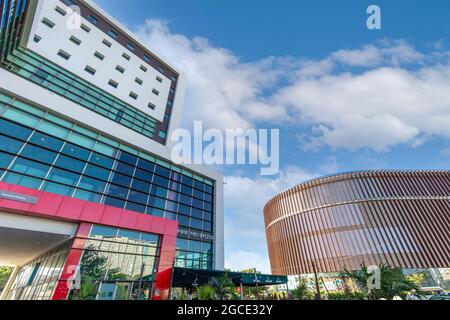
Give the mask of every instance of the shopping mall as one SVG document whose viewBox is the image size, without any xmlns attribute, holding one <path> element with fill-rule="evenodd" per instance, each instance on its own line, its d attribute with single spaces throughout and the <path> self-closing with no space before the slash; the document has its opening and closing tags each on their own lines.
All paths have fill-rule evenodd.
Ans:
<svg viewBox="0 0 450 320">
<path fill-rule="evenodd" d="M 185 84 L 183 74 L 164 59 L 156 55 L 134 35 L 91 1 L 55 0 L 1 0 L 0 73 L 0 264 L 13 267 L 13 273 L 2 294 L 2 299 L 26 300 L 97 299 L 168 299 L 173 267 L 197 270 L 224 270 L 222 176 L 202 166 L 180 166 L 170 160 L 170 134 L 180 125 Z"/>
<path fill-rule="evenodd" d="M 384 264 L 401 268 L 408 274 L 421 272 L 427 275 L 422 287 L 450 288 L 450 171 L 365 171 L 340 174 L 316 179 L 297 186 L 278 195 L 267 204 L 264 210 L 268 247 L 272 272 L 279 275 L 300 276 L 310 277 L 314 273 L 318 273 L 324 279 L 321 283 L 326 290 L 338 290 L 337 274 L 345 270 L 358 270 L 363 263 L 367 266 L 377 266 Z"/>
</svg>

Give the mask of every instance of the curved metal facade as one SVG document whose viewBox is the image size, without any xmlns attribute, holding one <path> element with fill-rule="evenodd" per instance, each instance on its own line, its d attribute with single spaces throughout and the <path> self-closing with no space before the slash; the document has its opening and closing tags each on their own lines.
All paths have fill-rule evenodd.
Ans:
<svg viewBox="0 0 450 320">
<path fill-rule="evenodd" d="M 314 180 L 295 187 L 277 196 L 266 205 L 264 212 L 269 253 L 273 274 L 295 275 L 312 273 L 314 263 L 318 272 L 339 272 L 345 268 L 354 270 L 359 269 L 362 261 L 369 265 L 377 265 L 383 262 L 406 269 L 425 268 L 446 268 L 450 266 L 450 171 L 373 171 L 342 174 Z"/>
</svg>

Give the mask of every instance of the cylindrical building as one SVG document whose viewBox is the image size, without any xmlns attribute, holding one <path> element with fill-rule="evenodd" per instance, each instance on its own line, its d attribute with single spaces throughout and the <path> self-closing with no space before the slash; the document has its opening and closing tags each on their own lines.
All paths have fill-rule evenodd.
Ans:
<svg viewBox="0 0 450 320">
<path fill-rule="evenodd" d="M 266 205 L 264 212 L 269 253 L 273 274 L 289 275 L 309 274 L 313 272 L 312 265 L 315 264 L 318 272 L 325 273 L 341 272 L 344 268 L 357 271 L 363 262 L 367 265 L 377 265 L 385 263 L 407 269 L 449 268 L 450 261 L 450 171 L 367 171 L 341 174 L 312 180 L 284 192 L 273 199 Z"/>
</svg>

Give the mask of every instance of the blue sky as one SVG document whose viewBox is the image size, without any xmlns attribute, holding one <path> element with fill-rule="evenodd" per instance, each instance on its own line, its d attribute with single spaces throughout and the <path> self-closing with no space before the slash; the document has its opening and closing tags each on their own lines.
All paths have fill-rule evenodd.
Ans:
<svg viewBox="0 0 450 320">
<path fill-rule="evenodd" d="M 265 203 L 278 192 L 315 176 L 344 171 L 371 169 L 448 169 L 450 165 L 450 66 L 449 62 L 450 2 L 444 0 L 426 1 L 324 1 L 299 1 L 175 0 L 168 2 L 164 0 L 141 1 L 95 0 L 98 4 L 140 36 L 156 52 L 166 57 L 186 73 L 188 80 L 184 125 L 189 128 L 194 120 L 203 120 L 206 126 L 214 128 L 281 128 L 281 174 L 273 177 L 258 176 L 259 167 L 218 167 L 225 175 L 226 258 L 227 266 L 236 269 L 256 267 L 264 271 L 270 271 L 267 255 L 262 210 Z M 371 31 L 366 28 L 366 10 L 369 4 L 378 4 L 382 11 L 382 30 Z"/>
</svg>

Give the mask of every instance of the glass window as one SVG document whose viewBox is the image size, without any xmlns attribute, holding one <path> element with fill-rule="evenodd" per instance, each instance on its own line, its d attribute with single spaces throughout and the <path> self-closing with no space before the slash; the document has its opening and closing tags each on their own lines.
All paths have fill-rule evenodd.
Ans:
<svg viewBox="0 0 450 320">
<path fill-rule="evenodd" d="M 14 163 L 11 168 L 11 170 L 20 173 L 40 178 L 44 178 L 50 167 L 46 165 L 42 164 L 32 161 L 21 158 L 18 158 Z"/>
<path fill-rule="evenodd" d="M 114 158 L 117 154 L 117 149 L 107 145 L 100 142 L 97 142 L 96 147 L 95 145 L 94 150 L 100 153 Z"/>
<path fill-rule="evenodd" d="M 158 209 L 160 209 L 164 210 L 165 208 L 165 206 L 166 200 L 159 198 L 151 196 L 150 195 L 148 205 L 154 207 Z"/>
<path fill-rule="evenodd" d="M 106 197 L 105 201 L 105 205 L 111 206 L 123 209 L 125 205 L 125 201 L 110 197 Z"/>
<path fill-rule="evenodd" d="M 34 128 L 39 122 L 39 118 L 32 116 L 27 113 L 11 108 L 9 108 L 4 112 L 3 117 L 7 119 L 13 120 L 13 121 L 24 125 L 30 127 Z"/>
<path fill-rule="evenodd" d="M 149 172 L 142 170 L 138 168 L 137 168 L 135 173 L 135 177 L 136 177 L 144 181 L 148 182 L 152 182 L 153 176 L 153 174 Z"/>
<path fill-rule="evenodd" d="M 61 185 L 56 183 L 50 182 L 46 182 L 44 186 L 43 190 L 47 192 L 52 193 L 58 194 L 64 196 L 70 196 L 72 193 L 73 192 L 73 188 L 71 187 Z"/>
<path fill-rule="evenodd" d="M 81 173 L 84 169 L 85 165 L 85 162 L 80 161 L 63 155 L 60 155 L 57 160 L 55 164 L 55 166 L 77 172 Z"/>
<path fill-rule="evenodd" d="M 152 172 L 154 172 L 154 170 L 155 164 L 141 158 L 139 158 L 138 161 L 137 166 L 138 168 Z"/>
<path fill-rule="evenodd" d="M 202 243 L 197 241 L 191 241 L 193 240 L 189 241 L 189 251 L 201 252 L 201 249 Z"/>
<path fill-rule="evenodd" d="M 130 187 L 132 178 L 128 176 L 117 173 L 113 173 L 112 182 L 121 186 L 128 188 Z"/>
<path fill-rule="evenodd" d="M 126 207 L 126 209 L 132 211 L 142 213 L 146 213 L 146 206 L 144 205 L 139 204 L 131 202 L 127 202 Z"/>
<path fill-rule="evenodd" d="M 61 169 L 53 168 L 50 173 L 48 177 L 48 179 L 54 182 L 57 182 L 72 186 L 76 185 L 78 180 L 80 176 L 79 174 L 72 173 Z"/>
<path fill-rule="evenodd" d="M 169 178 L 170 178 L 170 170 L 167 169 L 158 165 L 156 167 L 155 173 L 164 177 Z"/>
<path fill-rule="evenodd" d="M 177 239 L 176 246 L 177 250 L 183 250 L 183 251 L 188 249 L 188 240 L 182 239 Z"/>
<path fill-rule="evenodd" d="M 132 188 L 145 193 L 149 193 L 151 184 L 142 181 L 140 180 L 134 179 L 132 183 Z"/>
<path fill-rule="evenodd" d="M 187 195 L 191 196 L 193 192 L 193 189 L 190 187 L 183 185 L 181 185 L 181 192 Z"/>
<path fill-rule="evenodd" d="M 89 159 L 90 151 L 87 150 L 78 146 L 74 145 L 70 143 L 67 143 L 64 147 L 62 151 L 62 153 L 81 160 L 87 161 L 88 157 Z"/>
<path fill-rule="evenodd" d="M 212 224 L 209 222 L 203 222 L 203 230 L 206 232 L 212 232 Z"/>
<path fill-rule="evenodd" d="M 192 211 L 192 216 L 196 218 L 201 219 L 203 218 L 203 211 L 195 208 L 193 208 Z"/>
<path fill-rule="evenodd" d="M 39 125 L 38 130 L 39 130 L 52 136 L 62 139 L 66 139 L 69 134 L 70 131 L 62 127 L 52 123 L 45 120 Z"/>
<path fill-rule="evenodd" d="M 189 206 L 183 205 L 179 205 L 178 212 L 181 214 L 188 215 L 188 217 L 191 213 L 191 208 Z"/>
<path fill-rule="evenodd" d="M 116 171 L 120 172 L 127 175 L 132 176 L 134 175 L 134 167 L 133 167 L 122 162 L 117 162 Z"/>
<path fill-rule="evenodd" d="M 88 164 L 85 171 L 85 175 L 89 175 L 89 176 L 97 178 L 103 180 L 108 181 L 110 173 L 110 171 L 99 167 L 94 165 Z"/>
<path fill-rule="evenodd" d="M 94 147 L 95 143 L 96 142 L 92 139 L 77 133 L 73 132 L 67 140 L 75 144 L 83 147 L 88 149 L 92 149 Z"/>
<path fill-rule="evenodd" d="M 40 179 L 33 178 L 24 176 L 20 174 L 9 172 L 9 174 L 8 172 L 3 180 L 3 181 L 7 183 L 18 185 L 34 189 L 38 189 L 40 187 L 42 180 Z"/>
<path fill-rule="evenodd" d="M 131 190 L 129 195 L 128 200 L 142 204 L 147 204 L 148 196 L 148 195 L 143 193 L 132 190 Z"/>
<path fill-rule="evenodd" d="M 54 150 L 55 151 L 59 151 L 63 145 L 63 141 L 60 140 L 39 132 L 35 132 L 31 138 L 30 141 L 34 144 L 39 145 L 39 146 Z"/>
<path fill-rule="evenodd" d="M 204 203 L 204 210 L 211 212 L 212 212 L 212 204 L 208 203 Z"/>
<path fill-rule="evenodd" d="M 27 140 L 30 135 L 31 135 L 32 131 L 32 130 L 5 120 L 4 119 L 0 119 L 0 132 L 14 137 L 18 139 L 25 140 Z"/>
<path fill-rule="evenodd" d="M 180 203 L 182 203 L 182 204 L 190 206 L 192 201 L 192 198 L 188 196 L 181 194 L 180 197 Z"/>
<path fill-rule="evenodd" d="M 7 154 L 2 152 L 0 152 L 0 168 L 4 168 L 4 169 L 8 168 L 8 167 L 13 159 L 14 159 L 14 156 L 12 155 Z M 0 175 L 1 177 L 1 173 Z"/>
<path fill-rule="evenodd" d="M 74 197 L 86 201 L 99 203 L 101 200 L 102 196 L 99 194 L 79 189 L 75 191 Z"/>
<path fill-rule="evenodd" d="M 25 143 L 20 141 L 1 135 L 0 136 L 0 150 L 2 150 L 10 153 L 17 154 L 24 144 Z"/>
<path fill-rule="evenodd" d="M 182 215 L 179 215 L 178 217 L 178 221 L 181 226 L 188 227 L 190 226 L 190 218 Z"/>
<path fill-rule="evenodd" d="M 166 210 L 174 212 L 178 211 L 177 210 L 177 206 L 179 205 L 175 202 L 169 201 L 167 199 L 166 204 Z"/>
<path fill-rule="evenodd" d="M 91 231 L 90 236 L 90 237 L 94 238 L 98 237 L 109 238 L 115 238 L 118 232 L 118 230 L 114 228 L 105 227 L 101 226 L 94 225 Z"/>
<path fill-rule="evenodd" d="M 153 179 L 153 183 L 160 186 L 167 188 L 169 183 L 169 180 L 165 178 L 160 177 L 155 175 Z"/>
<path fill-rule="evenodd" d="M 192 186 L 193 183 L 193 179 L 188 177 L 184 175 L 182 177 L 182 183 L 189 186 Z"/>
<path fill-rule="evenodd" d="M 90 191 L 101 193 L 104 191 L 106 184 L 105 182 L 99 181 L 99 180 L 86 177 L 83 177 L 80 182 L 79 187 L 80 188 Z"/>
<path fill-rule="evenodd" d="M 207 185 L 205 185 L 205 191 L 210 194 L 214 193 L 213 192 L 213 188 L 211 186 Z"/>
<path fill-rule="evenodd" d="M 191 219 L 191 228 L 199 229 L 202 230 L 203 224 L 201 220 L 195 219 Z"/>
<path fill-rule="evenodd" d="M 129 164 L 133 166 L 135 166 L 137 162 L 137 157 L 130 154 L 126 152 L 121 151 L 120 155 L 119 160 Z"/>
<path fill-rule="evenodd" d="M 113 185 L 110 185 L 108 189 L 108 195 L 123 199 L 126 199 L 128 195 L 128 189 L 121 187 Z"/>
<path fill-rule="evenodd" d="M 30 158 L 34 160 L 35 160 L 49 164 L 53 163 L 56 157 L 57 153 L 47 150 L 31 145 L 27 144 L 21 153 L 22 156 Z"/>
<path fill-rule="evenodd" d="M 159 197 L 166 198 L 168 190 L 164 188 L 156 186 L 152 186 L 151 193 L 151 194 Z"/>
<path fill-rule="evenodd" d="M 114 160 L 109 157 L 105 156 L 101 154 L 93 152 L 90 162 L 103 167 L 110 169 L 112 169 L 114 162 Z"/>
</svg>

